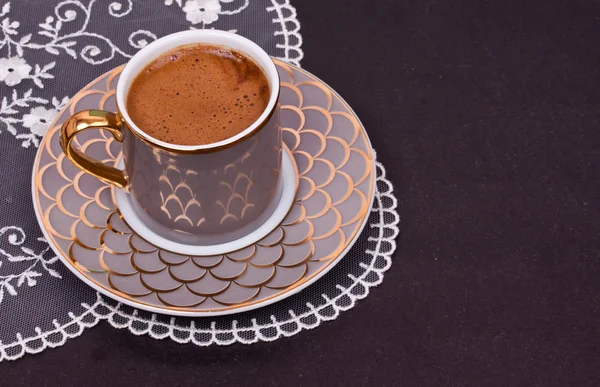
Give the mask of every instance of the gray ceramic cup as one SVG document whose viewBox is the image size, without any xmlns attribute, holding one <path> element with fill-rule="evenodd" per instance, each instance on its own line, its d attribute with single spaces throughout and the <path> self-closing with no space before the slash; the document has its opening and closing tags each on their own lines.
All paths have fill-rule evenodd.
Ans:
<svg viewBox="0 0 600 387">
<path fill-rule="evenodd" d="M 282 151 L 279 99 L 280 86 L 278 72 L 271 58 L 258 45 L 243 37 L 218 30 L 193 30 L 176 33 L 159 39 L 142 49 L 126 64 L 118 81 L 116 94 L 117 112 L 89 110 L 76 113 L 63 124 L 60 143 L 67 157 L 79 168 L 121 189 L 129 191 L 133 205 L 142 221 L 156 233 L 181 243 L 209 245 L 233 241 L 253 231 L 270 216 L 278 199 Z M 238 50 L 254 60 L 264 71 L 268 79 L 271 93 L 267 108 L 251 126 L 231 138 L 212 144 L 188 146 L 167 143 L 152 137 L 130 119 L 126 106 L 127 94 L 134 79 L 148 64 L 166 52 L 179 46 L 197 43 L 214 44 Z M 123 169 L 92 159 L 76 146 L 75 138 L 80 131 L 102 129 L 111 133 L 114 139 L 123 143 Z"/>
</svg>

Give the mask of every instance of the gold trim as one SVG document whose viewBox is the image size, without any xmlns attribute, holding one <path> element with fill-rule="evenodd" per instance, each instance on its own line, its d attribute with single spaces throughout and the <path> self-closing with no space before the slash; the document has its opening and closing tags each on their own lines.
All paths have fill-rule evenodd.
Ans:
<svg viewBox="0 0 600 387">
<path fill-rule="evenodd" d="M 36 177 L 37 189 L 39 189 L 42 194 L 48 199 L 53 201 L 56 199 L 55 198 L 49 195 L 41 183 L 43 176 L 47 169 L 48 169 L 52 166 L 57 164 L 56 162 L 52 162 L 47 164 L 40 170 L 39 170 L 38 174 Z M 38 180 L 39 178 L 39 183 L 37 182 Z"/>
<path fill-rule="evenodd" d="M 104 95 L 106 93 L 105 91 L 94 89 L 96 90 L 88 90 L 90 85 L 89 83 L 87 87 L 87 89 L 82 90 L 74 96 L 67 107 L 69 110 L 70 115 L 74 115 L 76 113 L 75 109 L 77 104 L 75 104 L 85 97 L 89 95 L 100 94 Z M 91 86 L 95 86 L 95 82 L 92 82 Z"/>
<path fill-rule="evenodd" d="M 182 279 L 177 276 L 172 272 L 172 268 L 175 268 L 181 266 L 179 265 L 167 265 L 166 269 L 170 277 L 175 280 L 178 281 L 182 282 L 184 284 L 195 282 L 200 280 L 206 276 L 209 271 L 209 269 L 200 268 L 194 265 L 197 269 L 205 270 L 203 271 L 205 272 L 198 277 L 192 279 L 186 280 Z M 148 274 L 155 274 L 165 270 L 165 267 L 161 270 L 156 272 L 148 272 Z"/>
<path fill-rule="evenodd" d="M 77 236 L 76 234 L 78 225 L 81 221 L 82 220 L 77 220 L 77 221 L 73 223 L 70 230 L 73 243 L 85 249 L 93 251 L 98 251 L 102 250 L 102 246 L 100 243 L 98 247 L 90 246 L 89 246 L 81 241 Z"/>
<path fill-rule="evenodd" d="M 73 186 L 77 193 L 89 200 L 94 200 L 94 197 L 90 197 L 89 195 L 85 194 L 79 185 L 79 181 L 81 177 L 85 175 L 85 171 L 79 171 L 73 180 Z"/>
<path fill-rule="evenodd" d="M 298 170 L 300 177 L 303 177 L 306 173 L 312 169 L 314 163 L 314 159 L 312 155 L 305 151 L 299 150 L 297 150 L 292 153 L 294 154 L 300 154 L 307 158 L 309 163 L 308 167 L 307 167 L 301 172 Z"/>
<path fill-rule="evenodd" d="M 298 241 L 293 241 L 292 243 L 284 241 L 286 240 L 284 239 L 281 243 L 281 245 L 290 246 L 295 246 L 300 245 L 311 240 L 314 234 L 314 226 L 311 221 L 306 221 L 306 224 L 308 224 L 308 232 L 304 238 Z M 289 226 L 283 226 L 285 231 L 285 227 L 291 227 Z"/>
<path fill-rule="evenodd" d="M 312 129 L 301 129 L 299 132 L 301 138 L 303 133 L 308 133 L 314 135 L 320 139 L 321 147 L 314 155 L 310 154 L 312 158 L 316 159 L 325 151 L 326 147 L 326 137 L 320 132 L 316 130 Z"/>
<path fill-rule="evenodd" d="M 328 255 L 317 260 L 318 261 L 320 262 L 329 260 L 339 255 L 343 250 L 342 246 L 345 246 L 347 240 L 351 240 L 353 238 L 347 239 L 344 232 L 342 228 L 340 228 L 336 231 L 339 232 L 341 236 L 341 242 L 338 246 L 338 248 Z"/>
<path fill-rule="evenodd" d="M 149 254 L 153 254 L 151 253 L 147 253 L 133 252 L 130 256 L 130 264 L 140 272 L 149 273 L 151 274 L 158 273 L 162 271 L 166 268 L 170 267 L 170 266 L 159 260 L 162 265 L 163 263 L 163 267 L 159 269 L 155 270 L 149 270 L 141 267 L 136 263 L 136 259 L 135 256 L 138 255 Z"/>
<path fill-rule="evenodd" d="M 362 213 L 362 212 L 367 206 L 367 201 L 364 195 L 361 191 L 354 189 L 353 188 L 353 192 L 355 192 L 360 196 L 361 200 L 361 210 L 349 221 L 341 224 L 341 227 L 343 227 L 351 224 L 355 222 L 361 217 Z"/>
<path fill-rule="evenodd" d="M 302 265 L 305 265 L 310 261 L 314 254 L 315 250 L 314 242 L 311 239 L 309 242 L 310 249 L 304 258 L 300 261 L 293 264 L 283 264 L 279 263 L 278 266 L 285 268 L 293 268 L 298 267 Z M 285 250 L 283 250 L 284 252 L 285 254 Z"/>
<path fill-rule="evenodd" d="M 188 258 L 191 259 L 193 264 L 201 268 L 210 269 L 214 267 L 216 267 L 222 263 L 225 258 L 225 256 L 221 254 L 220 258 L 217 263 L 210 265 L 205 265 L 207 264 L 201 265 L 200 263 L 196 262 L 196 259 L 201 259 L 206 260 L 207 257 L 200 257 L 194 258 L 196 257 L 192 257 Z M 210 256 L 213 257 L 215 256 Z"/>
<path fill-rule="evenodd" d="M 200 305 L 206 301 L 209 297 L 204 296 L 200 296 L 194 293 L 188 288 L 186 287 L 187 290 L 191 293 L 199 297 L 203 298 L 201 302 L 189 304 L 186 308 L 191 308 L 196 307 Z M 166 305 L 173 307 L 175 307 L 175 306 L 164 300 L 163 297 L 161 297 L 160 293 L 157 293 L 157 298 Z"/>
<path fill-rule="evenodd" d="M 112 88 L 112 84 L 115 78 L 121 74 L 123 69 L 125 68 L 125 64 L 122 65 L 117 67 L 118 68 L 113 69 L 110 75 L 107 80 L 107 90 L 116 90 L 116 83 Z"/>
<path fill-rule="evenodd" d="M 51 148 L 51 141 L 46 141 L 43 147 L 41 146 L 40 145 L 40 149 L 45 148 L 52 159 L 56 162 L 57 162 L 58 157 L 54 154 Z M 62 125 L 58 125 L 58 126 L 51 127 L 48 131 L 46 135 L 48 137 L 52 137 L 56 131 L 60 130 L 61 126 Z M 61 111 L 57 117 L 61 116 L 62 112 Z M 68 107 L 66 107 L 62 109 L 64 113 L 64 110 Z M 63 155 L 62 151 L 60 154 Z"/>
<path fill-rule="evenodd" d="M 303 283 L 303 279 L 306 278 L 306 274 L 308 271 L 308 265 L 304 263 L 304 269 L 303 273 L 299 277 L 299 279 L 294 282 L 292 286 L 288 285 L 279 286 L 267 285 L 263 286 L 270 289 L 282 290 L 280 289 L 291 289 L 289 290 L 296 288 L 298 283 Z M 295 266 L 293 267 L 284 267 L 287 269 L 295 269 L 301 266 Z"/>
<path fill-rule="evenodd" d="M 137 297 L 142 297 L 150 295 L 153 293 L 153 290 L 150 290 L 150 288 L 145 288 L 149 290 L 147 293 L 143 293 L 137 294 L 134 295 L 120 290 L 116 290 L 116 294 L 123 298 L 130 299 L 134 299 Z M 111 274 L 107 275 L 107 281 L 113 290 L 118 288 L 114 285 L 110 275 Z M 141 273 L 137 275 L 140 277 L 140 283 L 141 281 Z"/>
<path fill-rule="evenodd" d="M 58 158 L 56 163 L 57 167 L 57 171 L 62 178 L 69 182 L 73 182 L 73 180 L 68 177 L 65 172 L 64 172 L 62 163 L 65 159 L 65 155 L 63 154 L 61 154 Z"/>
<path fill-rule="evenodd" d="M 286 82 L 280 82 L 280 86 L 283 87 L 285 87 L 294 91 L 295 92 L 299 99 L 299 106 L 302 106 L 304 98 L 302 92 L 293 84 Z"/>
<path fill-rule="evenodd" d="M 103 229 L 103 227 L 98 226 L 94 224 L 87 219 L 86 211 L 88 206 L 92 203 L 96 203 L 95 202 L 94 200 L 89 200 L 81 206 L 79 213 L 78 221 L 82 221 L 83 223 L 89 227 L 96 229 Z M 108 221 L 108 216 L 107 219 Z"/>
<path fill-rule="evenodd" d="M 132 251 L 142 253 L 151 253 L 155 251 L 160 250 L 157 247 L 152 244 L 148 242 L 140 236 L 136 234 L 132 233 L 130 233 L 127 241 Z M 151 246 L 152 246 L 150 249 L 146 250 L 141 249 L 140 247 L 135 245 L 133 241 L 134 238 L 139 238 L 142 243 L 146 243 Z"/>
<path fill-rule="evenodd" d="M 300 124 L 298 129 L 291 128 L 294 132 L 299 133 L 300 131 L 304 126 L 306 120 L 303 112 L 302 109 L 292 105 L 285 105 L 280 107 L 282 111 L 286 110 L 290 110 L 296 112 L 300 118 Z"/>
<path fill-rule="evenodd" d="M 232 281 L 237 285 L 241 287 L 248 288 L 260 288 L 264 286 L 272 280 L 275 276 L 277 271 L 277 267 L 275 266 L 271 266 L 262 268 L 257 266 L 251 265 L 252 266 L 256 267 L 262 270 L 267 269 L 272 269 L 271 273 L 268 278 L 263 281 L 256 284 L 250 285 L 242 284 L 238 282 L 241 278 L 237 278 Z"/>
<path fill-rule="evenodd" d="M 285 252 L 282 246 L 280 245 L 275 245 L 267 248 L 278 248 L 279 250 L 279 254 L 277 259 L 272 262 L 268 264 L 260 264 L 256 263 L 248 262 L 251 266 L 254 266 L 260 268 L 265 268 L 275 266 L 277 266 L 281 261 L 284 258 Z"/>
<path fill-rule="evenodd" d="M 354 125 L 355 129 L 357 129 L 353 138 L 348 144 L 351 147 L 356 141 L 360 133 L 360 129 L 361 127 L 357 119 L 348 113 L 344 112 L 331 112 L 330 114 L 333 116 L 340 116 L 345 117 Z M 368 144 L 368 141 L 365 143 Z"/>
<path fill-rule="evenodd" d="M 220 290 L 215 293 L 205 294 L 198 292 L 191 288 L 186 283 L 185 285 L 188 290 L 195 295 L 203 297 L 212 298 L 212 297 L 223 293 L 228 290 L 233 282 L 231 281 L 224 281 L 220 280 L 215 277 L 209 272 L 208 274 L 216 280 L 220 281 L 221 282 L 227 282 L 227 284 L 224 288 Z"/>
<path fill-rule="evenodd" d="M 235 306 L 233 306 L 238 304 L 236 303 L 232 303 L 223 301 L 218 299 L 217 297 L 219 297 L 222 293 L 221 294 L 211 297 L 214 301 L 222 305 L 228 306 L 227 310 L 228 309 L 235 308 Z M 256 292 L 247 298 L 241 303 L 246 303 L 255 298 L 259 295 L 262 289 L 260 287 L 256 289 Z M 232 284 L 234 283 L 232 280 Z"/>
<path fill-rule="evenodd" d="M 346 173 L 342 171 L 336 170 L 336 171 L 335 175 L 339 175 L 346 179 L 349 188 L 354 187 L 354 184 L 351 177 Z M 353 191 L 352 189 L 348 189 L 342 198 L 341 198 L 337 201 L 333 203 L 332 202 L 332 206 L 336 206 L 346 201 L 351 195 Z"/>
<path fill-rule="evenodd" d="M 100 264 L 104 270 L 108 273 L 116 276 L 127 277 L 132 276 L 138 273 L 140 273 L 139 271 L 135 271 L 131 273 L 125 273 L 117 272 L 113 270 L 106 264 L 105 259 L 105 255 L 107 252 L 106 250 L 102 250 L 100 253 L 100 257 L 99 258 Z M 129 254 L 129 259 L 130 259 L 133 252 Z M 137 269 L 136 268 L 132 266 L 133 269 Z"/>
<path fill-rule="evenodd" d="M 116 89 L 114 89 L 104 94 L 99 104 L 100 105 L 100 109 L 103 110 L 106 103 L 110 97 L 115 96 L 116 99 Z"/>
<path fill-rule="evenodd" d="M 217 274 L 212 270 L 218 269 L 219 266 L 214 268 L 209 269 L 210 272 L 213 277 L 219 280 L 224 281 L 232 281 L 242 276 L 246 273 L 248 265 L 246 262 L 238 262 L 231 259 L 225 256 L 225 260 L 226 259 L 231 262 L 235 265 L 243 265 L 243 270 L 240 272 L 232 276 L 222 276 Z"/>
<path fill-rule="evenodd" d="M 335 233 L 342 225 L 342 216 L 337 208 L 333 207 L 332 207 L 328 209 L 329 212 L 329 210 L 333 211 L 336 215 L 336 221 L 335 225 L 331 228 L 331 230 L 322 235 L 316 237 L 313 235 L 312 239 L 315 240 L 321 240 L 329 237 Z"/>
<path fill-rule="evenodd" d="M 65 240 L 69 240 L 73 239 L 69 236 L 66 236 L 62 234 L 55 230 L 53 226 L 51 224 L 49 219 L 50 217 L 50 213 L 53 209 L 58 207 L 57 203 L 52 203 L 46 210 L 43 216 L 43 221 L 45 226 L 50 230 L 53 235 L 55 235 L 60 238 Z"/>
<path fill-rule="evenodd" d="M 292 207 L 295 205 L 299 207 L 301 209 L 302 213 L 300 217 L 292 222 L 288 223 L 285 223 L 285 218 L 284 220 L 280 226 L 292 226 L 299 223 L 305 219 L 306 217 L 306 209 L 302 205 L 298 203 L 294 203 L 292 206 Z M 285 234 L 285 230 L 283 230 L 284 232 Z M 291 208 L 290 211 L 291 213 Z"/>
<path fill-rule="evenodd" d="M 326 200 L 326 204 L 324 208 L 320 211 L 315 214 L 306 216 L 306 219 L 314 219 L 319 218 L 325 214 L 332 206 L 332 201 L 331 197 L 328 192 L 325 191 L 319 188 L 318 187 L 315 191 L 315 192 L 319 192 L 324 195 L 324 196 Z M 301 200 L 301 202 L 310 200 L 310 199 L 315 196 L 311 196 L 310 198 L 303 200 Z"/>
<path fill-rule="evenodd" d="M 182 282 L 178 283 L 172 287 L 168 286 L 167 285 L 167 289 L 162 289 L 156 288 L 150 285 L 147 281 L 148 280 L 144 280 L 144 275 L 152 275 L 150 274 L 145 273 L 141 272 L 143 273 L 139 273 L 139 279 L 142 284 L 143 285 L 148 289 L 152 290 L 157 296 L 162 293 L 170 293 L 175 291 L 186 285 L 186 284 Z M 175 281 L 175 279 L 171 277 L 172 280 Z M 114 273 L 108 273 L 110 274 L 108 275 L 112 274 Z"/>
<path fill-rule="evenodd" d="M 359 185 L 363 182 L 364 182 L 371 172 L 372 171 L 370 168 L 366 168 L 365 171 L 364 175 L 361 177 L 357 183 L 355 183 L 355 187 Z M 361 150 L 353 148 L 351 148 L 351 151 L 354 151 L 362 155 L 365 160 L 369 160 L 369 159 L 365 152 Z"/>
<path fill-rule="evenodd" d="M 292 70 L 289 64 L 288 63 L 277 59 L 273 59 L 273 60 L 276 65 L 277 66 L 283 69 L 289 76 L 292 82 L 295 82 L 295 78 Z"/>
<path fill-rule="evenodd" d="M 322 134 L 327 137 L 329 134 L 333 126 L 333 120 L 329 111 L 319 106 L 308 106 L 301 109 L 304 113 L 305 110 L 313 110 L 321 112 L 327 120 L 328 122 L 328 126 L 324 134 L 323 132 Z"/>
<path fill-rule="evenodd" d="M 328 185 L 335 178 L 336 172 L 337 172 L 335 167 L 332 162 L 326 159 L 319 157 L 320 158 L 315 158 L 315 161 L 319 161 L 324 163 L 325 164 L 330 168 L 332 172 L 328 178 L 324 182 L 319 185 L 315 185 L 316 188 L 319 189 L 324 187 Z"/>
<path fill-rule="evenodd" d="M 94 197 L 94 201 L 98 204 L 98 206 L 105 210 L 110 211 L 114 211 L 114 209 L 109 207 L 104 204 L 100 198 L 100 196 L 105 189 L 110 189 L 110 186 L 107 185 L 103 187 L 96 191 L 96 193 Z"/>
<path fill-rule="evenodd" d="M 321 82 L 309 81 L 304 81 L 296 84 L 296 88 L 297 86 L 301 91 L 300 86 L 308 85 L 316 87 L 324 91 L 327 97 L 328 101 L 327 112 L 331 109 L 333 101 L 333 97 L 331 92 L 332 90 L 328 88 L 325 84 Z M 302 108 L 305 108 L 305 105 L 301 105 Z"/>
<path fill-rule="evenodd" d="M 282 138 L 283 136 L 283 132 L 289 133 L 293 135 L 294 136 L 296 140 L 295 142 L 295 146 L 291 149 L 291 153 L 295 152 L 300 143 L 301 140 L 299 135 L 297 131 L 290 128 L 282 128 Z"/>
</svg>

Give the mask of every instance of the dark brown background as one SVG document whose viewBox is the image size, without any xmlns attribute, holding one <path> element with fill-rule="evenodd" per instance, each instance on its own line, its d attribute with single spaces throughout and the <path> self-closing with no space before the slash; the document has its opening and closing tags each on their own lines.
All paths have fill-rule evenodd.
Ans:
<svg viewBox="0 0 600 387">
<path fill-rule="evenodd" d="M 304 67 L 329 83 L 352 105 L 364 123 L 400 199 L 401 234 L 394 262 L 382 285 L 350 311 L 316 329 L 270 343 L 203 348 L 136 336 L 103 323 L 59 348 L 0 365 L 0 385 L 93 385 L 378 386 L 592 386 L 600 384 L 599 329 L 600 190 L 599 167 L 600 47 L 600 1 L 403 1 L 389 0 L 317 1 L 295 0 L 304 38 Z"/>
</svg>

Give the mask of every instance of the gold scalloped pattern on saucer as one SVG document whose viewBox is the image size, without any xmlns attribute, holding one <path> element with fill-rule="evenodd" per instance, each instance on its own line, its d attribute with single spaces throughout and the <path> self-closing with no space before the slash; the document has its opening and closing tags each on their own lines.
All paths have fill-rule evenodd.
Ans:
<svg viewBox="0 0 600 387">
<path fill-rule="evenodd" d="M 258 307 L 292 294 L 307 285 L 333 266 L 356 239 L 368 216 L 374 189 L 374 166 L 373 155 L 365 130 L 351 110 L 340 97 L 316 77 L 294 66 L 276 60 L 281 79 L 281 118 L 284 142 L 296 165 L 298 180 L 297 197 L 284 221 L 263 239 L 238 251 L 216 256 L 185 256 L 166 251 L 141 238 L 127 225 L 116 206 L 112 187 L 76 168 L 63 154 L 59 145 L 60 126 L 70 114 L 85 109 L 115 110 L 115 88 L 122 67 L 117 68 L 97 79 L 77 94 L 53 124 L 38 153 L 34 168 L 34 202 L 42 227 L 62 261 L 80 277 L 104 293 L 140 308 L 169 313 L 197 315 L 233 312 L 241 308 Z M 116 165 L 120 157 L 120 145 L 105 131 L 87 131 L 77 136 L 75 140 L 80 148 L 97 159 Z"/>
</svg>

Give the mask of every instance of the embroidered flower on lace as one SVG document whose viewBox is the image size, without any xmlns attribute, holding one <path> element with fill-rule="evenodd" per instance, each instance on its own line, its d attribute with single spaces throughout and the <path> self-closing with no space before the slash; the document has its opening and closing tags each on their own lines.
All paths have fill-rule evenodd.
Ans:
<svg viewBox="0 0 600 387">
<path fill-rule="evenodd" d="M 31 109 L 30 113 L 23 116 L 23 126 L 30 129 L 31 133 L 41 137 L 46 133 L 50 125 L 58 114 L 58 110 L 54 109 L 47 109 L 41 106 L 39 106 Z"/>
<path fill-rule="evenodd" d="M 3 81 L 8 86 L 14 86 L 20 83 L 24 78 L 28 78 L 32 67 L 26 63 L 25 59 L 18 57 L 12 57 L 10 58 L 0 58 L 0 81 Z"/>
<path fill-rule="evenodd" d="M 32 67 L 28 64 L 24 58 L 18 57 L 11 57 L 7 58 L 0 58 L 0 82 L 4 82 L 8 86 L 15 86 L 21 83 L 22 80 L 31 79 L 34 83 L 34 84 L 40 88 L 44 87 L 42 79 L 51 79 L 55 77 L 47 71 L 51 70 L 55 66 L 55 62 L 52 62 L 43 67 L 36 64 L 35 69 L 33 74 L 30 74 Z"/>
<path fill-rule="evenodd" d="M 206 25 L 210 24 L 218 20 L 218 14 L 221 10 L 221 6 L 218 0 L 188 0 L 182 9 L 186 14 L 186 19 L 193 24 L 203 23 Z"/>
<path fill-rule="evenodd" d="M 13 90 L 10 103 L 8 97 L 4 96 L 0 104 L 0 125 L 0 133 L 2 133 L 2 126 L 17 139 L 22 140 L 21 144 L 24 148 L 28 148 L 32 144 L 37 148 L 40 142 L 40 138 L 44 135 L 58 113 L 69 101 L 69 97 L 64 97 L 62 100 L 52 97 L 51 102 L 52 108 L 48 109 L 40 105 L 45 105 L 49 103 L 47 99 L 32 96 L 33 89 L 30 89 L 20 96 L 16 90 Z M 29 131 L 24 133 L 18 130 L 16 124 L 20 124 Z M 28 110 L 22 108 L 29 108 L 29 112 L 21 117 L 17 116 Z M 37 106 L 31 106 L 34 102 Z"/>
<path fill-rule="evenodd" d="M 175 3 L 182 11 L 186 13 L 186 20 L 187 20 L 194 25 L 200 24 L 201 30 L 219 19 L 219 15 L 231 15 L 238 14 L 249 6 L 249 0 L 187 0 L 184 4 L 183 0 L 165 0 L 165 5 L 169 6 Z M 237 33 L 237 30 L 229 30 L 229 32 Z M 192 26 L 191 29 L 195 29 L 197 28 Z"/>
</svg>

